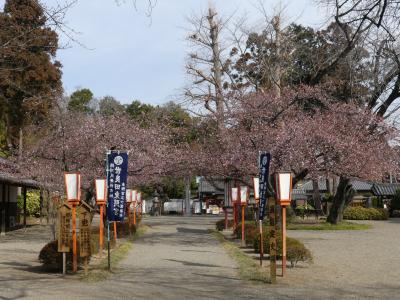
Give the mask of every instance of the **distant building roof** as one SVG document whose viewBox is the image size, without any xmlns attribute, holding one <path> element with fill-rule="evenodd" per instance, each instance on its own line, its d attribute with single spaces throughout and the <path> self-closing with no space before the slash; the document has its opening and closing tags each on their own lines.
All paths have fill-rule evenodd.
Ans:
<svg viewBox="0 0 400 300">
<path fill-rule="evenodd" d="M 351 183 L 356 191 L 362 192 L 363 191 L 371 191 L 373 184 L 369 182 L 353 179 L 355 180 L 351 180 Z M 310 180 L 301 185 L 300 184 L 297 186 L 299 190 L 300 189 L 305 191 L 305 193 L 312 193 L 313 189 L 313 185 L 312 180 Z M 326 180 L 321 178 L 318 182 L 319 190 L 321 192 L 327 192 Z"/>
<path fill-rule="evenodd" d="M 400 184 L 398 183 L 375 183 L 372 188 L 372 191 L 374 195 L 379 196 L 391 196 L 395 195 L 396 190 L 400 189 Z"/>
<path fill-rule="evenodd" d="M 203 193 L 223 194 L 224 194 L 224 188 L 225 184 L 224 180 L 218 179 L 210 179 L 206 180 L 205 178 L 201 178 L 199 184 L 199 191 Z"/>
<path fill-rule="evenodd" d="M 40 186 L 39 182 L 36 181 L 25 177 L 19 172 L 17 165 L 13 162 L 9 160 L 4 158 L 0 158 L 0 183 L 4 183 L 8 184 L 31 188 L 39 188 Z"/>
</svg>

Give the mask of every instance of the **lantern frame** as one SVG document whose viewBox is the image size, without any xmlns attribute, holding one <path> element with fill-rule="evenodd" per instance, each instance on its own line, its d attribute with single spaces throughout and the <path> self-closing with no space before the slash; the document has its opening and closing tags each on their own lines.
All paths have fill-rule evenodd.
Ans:
<svg viewBox="0 0 400 300">
<path fill-rule="evenodd" d="M 132 190 L 131 193 L 131 197 L 132 201 L 131 202 L 135 204 L 133 205 L 136 205 L 137 199 L 137 190 Z"/>
<path fill-rule="evenodd" d="M 95 182 L 96 199 L 96 203 L 100 205 L 100 204 L 104 204 L 106 203 L 107 195 L 107 186 L 106 179 L 96 179 Z M 101 198 L 99 197 L 99 193 L 101 189 L 100 182 L 103 182 L 104 186 L 104 194 L 103 198 Z"/>
<path fill-rule="evenodd" d="M 274 173 L 275 182 L 275 186 L 276 196 L 278 202 L 281 206 L 285 206 L 290 205 L 291 201 L 292 189 L 292 183 L 293 177 L 291 172 L 288 172 L 283 171 L 279 172 Z M 285 190 L 281 189 L 285 187 Z"/>
<path fill-rule="evenodd" d="M 239 190 L 240 204 L 244 206 L 246 206 L 248 204 L 249 200 L 249 187 L 247 186 L 240 186 Z"/>
<path fill-rule="evenodd" d="M 81 186 L 81 176 L 80 172 L 64 172 L 64 179 L 66 195 L 68 203 L 74 204 L 78 204 L 80 202 L 81 192 L 80 188 Z M 74 187 L 75 184 L 71 185 L 70 185 L 68 177 L 72 175 L 75 175 L 76 179 L 75 180 L 76 186 Z M 70 197 L 71 191 L 70 189 L 72 189 L 74 188 L 76 189 L 75 193 L 71 193 L 76 195 L 76 197 Z"/>
<path fill-rule="evenodd" d="M 234 204 L 238 201 L 239 195 L 239 191 L 237 187 L 233 187 L 232 189 L 231 187 L 231 193 L 232 201 Z"/>
<path fill-rule="evenodd" d="M 256 202 L 257 203 L 258 203 L 260 198 L 259 191 L 259 177 L 253 177 L 253 181 L 254 193 L 254 198 Z"/>
<path fill-rule="evenodd" d="M 132 190 L 130 189 L 126 189 L 126 201 L 128 204 L 132 202 Z"/>
</svg>

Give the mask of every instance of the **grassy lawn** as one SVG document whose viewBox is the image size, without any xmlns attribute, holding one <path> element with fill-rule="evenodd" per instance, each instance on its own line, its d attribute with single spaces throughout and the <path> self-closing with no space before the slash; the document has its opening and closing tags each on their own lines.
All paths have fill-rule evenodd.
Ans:
<svg viewBox="0 0 400 300">
<path fill-rule="evenodd" d="M 287 224 L 287 229 L 290 230 L 366 230 L 372 228 L 372 225 L 368 224 L 359 224 L 346 221 L 344 221 L 337 225 L 333 225 L 329 223 L 324 221 L 325 222 L 305 223 L 298 223 L 294 222 L 294 223 Z"/>
<path fill-rule="evenodd" d="M 126 240 L 120 242 L 117 247 L 111 250 L 111 272 L 108 271 L 108 259 L 107 255 L 97 264 L 89 267 L 88 273 L 81 275 L 83 280 L 91 282 L 96 282 L 101 281 L 107 279 L 110 274 L 112 274 L 113 270 L 117 268 L 119 263 L 126 257 L 129 252 L 133 247 L 133 243 L 136 239 L 144 234 L 147 230 L 147 226 L 141 225 L 134 236 L 126 239 Z"/>
<path fill-rule="evenodd" d="M 240 248 L 236 244 L 225 239 L 222 233 L 221 233 L 213 229 L 212 233 L 219 241 L 232 259 L 238 264 L 239 270 L 239 275 L 241 279 L 252 281 L 265 282 L 270 282 L 269 273 L 267 273 L 265 268 L 263 269 L 258 265 L 254 259 L 242 252 Z"/>
</svg>

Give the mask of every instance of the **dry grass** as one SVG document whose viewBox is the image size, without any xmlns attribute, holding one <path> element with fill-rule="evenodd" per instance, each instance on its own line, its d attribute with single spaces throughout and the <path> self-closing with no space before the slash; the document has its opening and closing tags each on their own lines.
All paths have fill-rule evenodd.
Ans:
<svg viewBox="0 0 400 300">
<path fill-rule="evenodd" d="M 225 239 L 222 233 L 216 231 L 212 231 L 213 235 L 217 238 L 229 255 L 238 265 L 239 269 L 239 274 L 240 278 L 245 280 L 261 282 L 268 283 L 270 282 L 269 274 L 256 263 L 253 258 L 245 254 L 236 244 Z"/>
</svg>

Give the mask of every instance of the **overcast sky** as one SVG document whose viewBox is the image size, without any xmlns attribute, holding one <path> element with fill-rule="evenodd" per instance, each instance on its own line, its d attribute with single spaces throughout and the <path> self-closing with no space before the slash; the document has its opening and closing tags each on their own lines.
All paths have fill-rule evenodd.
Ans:
<svg viewBox="0 0 400 300">
<path fill-rule="evenodd" d="M 184 68 L 187 46 L 185 39 L 187 25 L 186 16 L 206 9 L 209 1 L 205 0 L 158 0 L 150 19 L 145 14 L 147 0 L 137 0 L 138 6 L 136 11 L 131 0 L 79 0 L 66 14 L 66 20 L 69 26 L 80 32 L 74 37 L 86 47 L 70 42 L 70 47 L 58 51 L 58 58 L 63 66 L 63 83 L 65 91 L 68 95 L 78 88 L 90 88 L 97 98 L 110 94 L 123 103 L 128 103 L 135 99 L 154 104 L 164 103 L 178 94 L 187 81 Z M 284 0 L 286 19 L 315 27 L 321 27 L 326 20 L 325 11 L 317 7 L 313 0 Z M 258 0 L 214 0 L 220 16 L 229 16 L 235 12 L 238 17 L 246 13 L 250 24 L 262 23 L 262 17 L 257 9 Z M 273 13 L 279 2 L 274 0 L 265 0 L 265 7 Z M 41 1 L 51 6 L 56 0 Z M 63 45 L 67 42 L 66 36 L 60 35 Z M 5 0 L 0 0 L 1 8 Z M 57 0 L 61 3 L 65 0 Z"/>
</svg>

